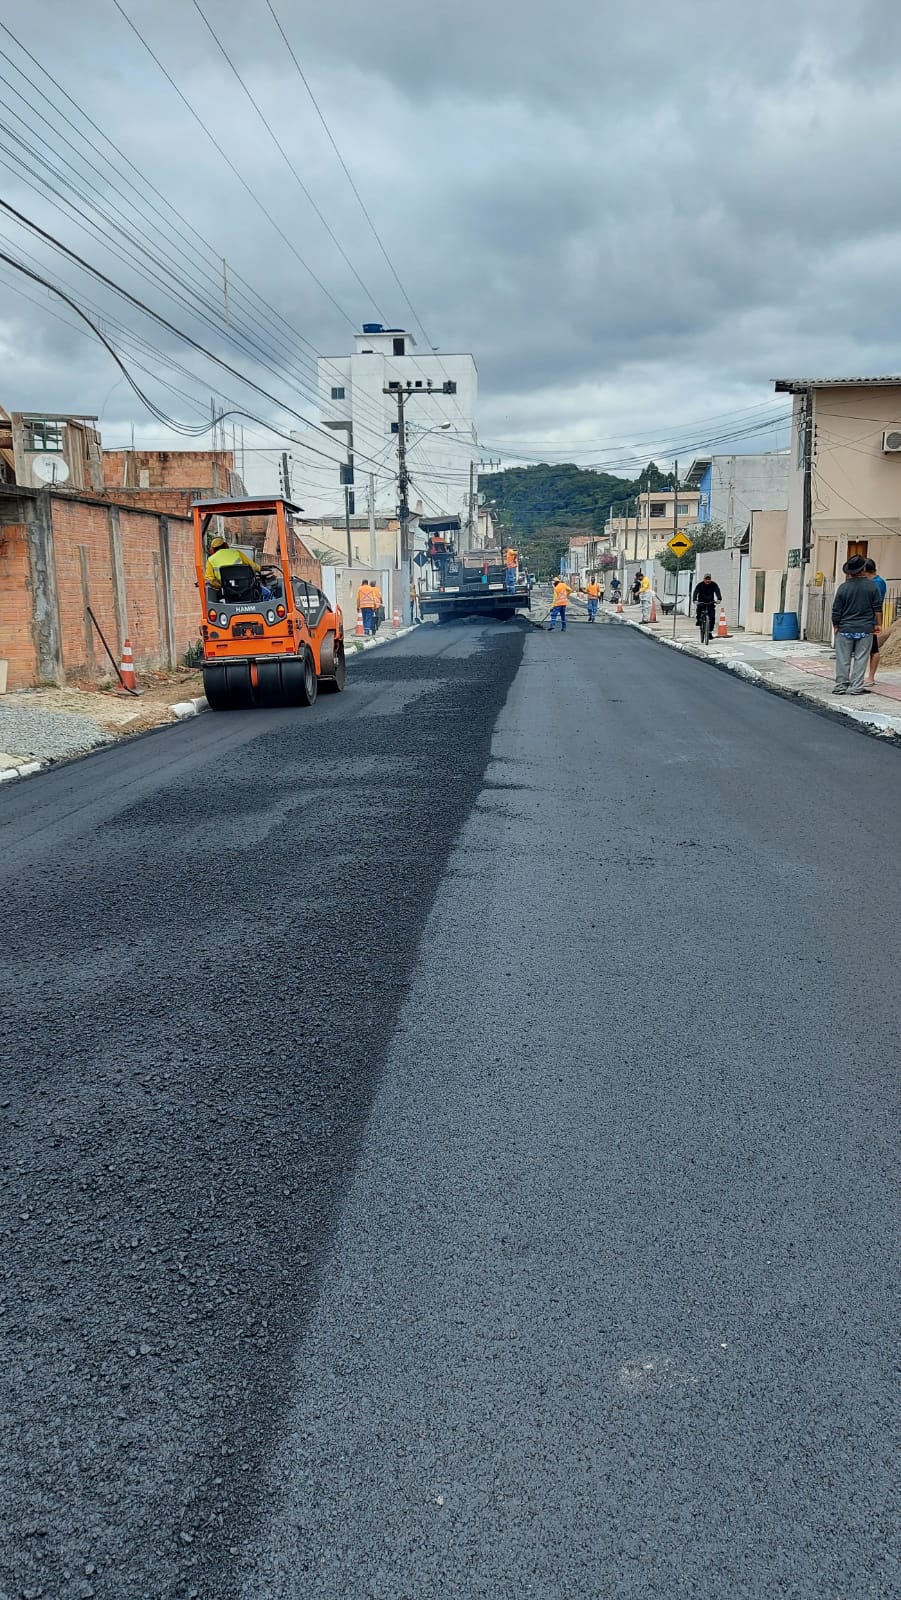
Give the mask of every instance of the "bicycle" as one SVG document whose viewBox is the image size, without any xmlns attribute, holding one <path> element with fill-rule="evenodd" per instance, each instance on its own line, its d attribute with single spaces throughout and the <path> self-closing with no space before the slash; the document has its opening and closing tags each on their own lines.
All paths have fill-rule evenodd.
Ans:
<svg viewBox="0 0 901 1600">
<path fill-rule="evenodd" d="M 710 605 L 701 602 L 696 605 L 696 620 L 700 633 L 702 647 L 708 645 L 712 636 L 713 628 L 712 609 Z"/>
</svg>

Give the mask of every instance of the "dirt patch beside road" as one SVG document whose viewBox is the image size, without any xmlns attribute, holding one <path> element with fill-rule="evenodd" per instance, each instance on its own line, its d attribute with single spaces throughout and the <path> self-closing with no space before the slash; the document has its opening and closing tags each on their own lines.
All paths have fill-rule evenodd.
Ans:
<svg viewBox="0 0 901 1600">
<path fill-rule="evenodd" d="M 11 765 L 13 758 L 29 758 L 43 761 L 62 760 L 102 744 L 175 721 L 171 705 L 203 695 L 202 675 L 199 670 L 183 669 L 173 672 L 149 675 L 139 680 L 140 694 L 136 697 L 95 686 L 73 686 L 14 691 L 0 698 L 0 750 Z"/>
</svg>

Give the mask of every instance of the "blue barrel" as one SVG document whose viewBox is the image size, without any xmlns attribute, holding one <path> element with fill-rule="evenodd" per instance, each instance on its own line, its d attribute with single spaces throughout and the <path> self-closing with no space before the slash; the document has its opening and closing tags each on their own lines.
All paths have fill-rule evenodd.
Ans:
<svg viewBox="0 0 901 1600">
<path fill-rule="evenodd" d="M 773 617 L 772 637 L 774 641 L 792 641 L 800 639 L 799 615 L 794 611 L 790 612 L 775 613 Z"/>
</svg>

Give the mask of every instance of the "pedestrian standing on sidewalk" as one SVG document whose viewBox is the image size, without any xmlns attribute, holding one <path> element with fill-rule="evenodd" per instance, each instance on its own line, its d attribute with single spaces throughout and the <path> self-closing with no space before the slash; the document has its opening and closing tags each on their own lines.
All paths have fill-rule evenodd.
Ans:
<svg viewBox="0 0 901 1600">
<path fill-rule="evenodd" d="M 619 599 L 621 586 L 619 578 L 615 576 L 611 579 L 611 604 L 617 604 Z"/>
<path fill-rule="evenodd" d="M 873 688 L 879 663 L 880 643 L 880 632 L 874 632 L 872 641 L 868 675 L 865 686 Z M 887 588 L 886 581 L 878 574 L 876 561 L 869 557 L 865 564 L 865 572 L 867 577 L 879 588 L 883 610 Z"/>
<path fill-rule="evenodd" d="M 601 596 L 601 588 L 596 579 L 592 579 L 587 586 L 587 599 L 588 621 L 594 624 L 597 614 L 599 601 Z"/>
<path fill-rule="evenodd" d="M 415 584 L 412 580 L 409 586 L 409 598 L 411 613 L 411 625 L 417 623 L 418 596 Z"/>
<path fill-rule="evenodd" d="M 870 658 L 873 638 L 881 624 L 882 596 L 876 583 L 866 575 L 866 562 L 862 556 L 855 556 L 844 563 L 843 570 L 847 580 L 837 589 L 832 606 L 832 623 L 835 631 L 836 683 L 832 692 L 836 695 L 857 695 L 873 692 L 863 685 Z"/>
<path fill-rule="evenodd" d="M 644 577 L 643 572 L 639 569 L 636 573 L 631 588 L 632 602 L 638 605 L 642 581 Z"/>
<path fill-rule="evenodd" d="M 553 602 L 550 618 L 548 631 L 554 631 L 556 621 L 559 615 L 561 625 L 561 631 L 566 631 L 566 611 L 569 597 L 572 591 L 570 587 L 562 577 L 554 581 Z"/>
<path fill-rule="evenodd" d="M 639 591 L 639 598 L 641 606 L 641 623 L 646 625 L 650 622 L 653 598 L 653 588 L 650 578 L 642 573 Z"/>
</svg>

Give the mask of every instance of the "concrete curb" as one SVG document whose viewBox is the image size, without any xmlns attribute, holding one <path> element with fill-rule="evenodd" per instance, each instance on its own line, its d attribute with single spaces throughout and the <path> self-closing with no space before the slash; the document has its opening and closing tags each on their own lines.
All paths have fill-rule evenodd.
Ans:
<svg viewBox="0 0 901 1600">
<path fill-rule="evenodd" d="M 379 646 L 388 644 L 413 632 L 424 624 L 418 623 L 405 626 L 397 630 L 390 629 L 383 637 L 380 633 L 373 638 L 361 638 L 355 635 L 345 636 L 345 652 L 349 654 L 351 649 L 357 654 L 370 650 Z"/>
<path fill-rule="evenodd" d="M 707 665 L 741 678 L 787 700 L 800 701 L 820 714 L 846 726 L 850 723 L 858 732 L 901 746 L 901 733 L 893 725 L 893 719 L 886 713 L 873 712 L 869 713 L 826 703 L 817 696 L 800 688 L 778 682 L 745 661 L 724 659 L 710 655 L 699 646 L 687 641 L 667 638 L 658 633 L 650 633 L 637 622 L 624 616 L 605 614 L 603 621 L 626 626 L 639 633 L 647 640 L 691 656 Z"/>
<path fill-rule="evenodd" d="M 0 769 L 0 783 L 19 777 L 26 777 L 41 771 L 49 762 L 33 761 L 17 766 Z"/>
<path fill-rule="evenodd" d="M 172 704 L 169 708 L 177 720 L 185 720 L 209 710 L 208 702 L 204 696 L 199 696 L 186 701 Z"/>
</svg>

